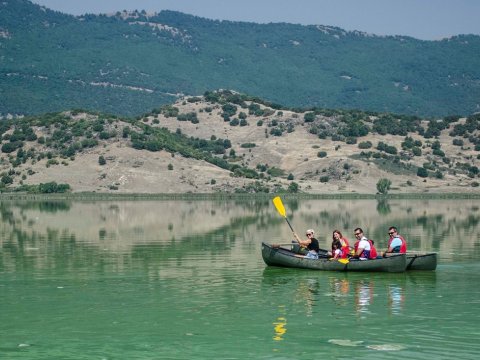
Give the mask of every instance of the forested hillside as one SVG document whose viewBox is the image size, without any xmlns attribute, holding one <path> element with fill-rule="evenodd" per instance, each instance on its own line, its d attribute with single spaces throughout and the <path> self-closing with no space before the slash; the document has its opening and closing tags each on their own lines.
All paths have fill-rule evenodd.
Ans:
<svg viewBox="0 0 480 360">
<path fill-rule="evenodd" d="M 465 35 L 439 41 L 424 41 L 402 36 L 389 37 L 377 36 L 325 26 L 306 26 L 287 24 L 261 24 L 209 20 L 171 11 L 149 14 L 142 12 L 74 17 L 45 9 L 26 0 L 3 0 L 0 5 L 0 114 L 33 114 L 79 108 L 122 115 L 136 115 L 173 101 L 183 95 L 199 95 L 215 89 L 231 89 L 293 107 L 341 108 L 391 112 L 423 116 L 469 115 L 479 110 L 480 88 L 480 37 Z"/>
</svg>

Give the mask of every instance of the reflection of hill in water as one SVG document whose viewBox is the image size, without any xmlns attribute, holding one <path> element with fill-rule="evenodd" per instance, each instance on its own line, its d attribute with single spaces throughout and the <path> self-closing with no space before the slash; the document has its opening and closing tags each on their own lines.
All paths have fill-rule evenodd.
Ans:
<svg viewBox="0 0 480 360">
<path fill-rule="evenodd" d="M 475 242 L 479 241 L 480 227 L 480 213 L 477 200 L 390 200 L 386 202 L 367 200 L 314 200 L 303 202 L 292 218 L 298 229 L 303 229 L 313 226 L 317 231 L 317 237 L 324 246 L 328 246 L 331 240 L 331 232 L 337 227 L 348 239 L 353 239 L 353 228 L 362 226 L 367 236 L 375 240 L 377 246 L 382 249 L 386 246 L 388 226 L 396 226 L 409 242 L 409 249 L 423 251 L 436 251 L 447 253 L 458 253 L 472 248 Z"/>
<path fill-rule="evenodd" d="M 278 215 L 269 199 L 255 201 L 206 201 L 110 201 L 88 202 L 0 202 L 0 227 L 3 265 L 50 267 L 48 256 L 55 254 L 56 261 L 74 266 L 90 266 L 94 268 L 129 261 L 156 261 L 160 259 L 174 257 L 179 261 L 195 253 L 220 254 L 235 252 L 235 256 L 243 258 L 257 258 L 261 241 L 282 243 L 291 241 L 291 233 L 283 218 Z M 475 200 L 392 200 L 381 204 L 373 200 L 285 200 L 287 216 L 298 233 L 302 235 L 305 228 L 314 228 L 322 247 L 329 247 L 332 229 L 339 229 L 351 240 L 354 227 L 361 226 L 368 236 L 375 240 L 378 248 L 383 249 L 386 245 L 386 233 L 389 226 L 396 225 L 407 238 L 410 250 L 439 251 L 443 259 L 455 259 L 456 254 L 466 254 L 478 258 L 480 212 Z"/>
<path fill-rule="evenodd" d="M 6 258 L 10 258 L 10 265 L 16 262 L 28 267 L 34 263 L 42 267 L 49 267 L 49 264 L 39 265 L 48 257 L 54 257 L 57 264 L 70 261 L 72 265 L 98 267 L 118 262 L 125 265 L 124 255 L 132 262 L 141 259 L 145 262 L 175 257 L 179 261 L 184 257 L 200 252 L 215 254 L 230 251 L 235 246 L 237 238 L 246 239 L 255 238 L 247 230 L 252 223 L 264 228 L 274 214 L 265 214 L 269 201 L 250 203 L 252 202 L 182 201 L 139 201 L 107 202 L 76 202 L 51 204 L 4 202 L 0 204 L 1 221 L 0 226 L 1 237 L 0 244 L 4 250 L 4 265 L 8 262 Z"/>
</svg>

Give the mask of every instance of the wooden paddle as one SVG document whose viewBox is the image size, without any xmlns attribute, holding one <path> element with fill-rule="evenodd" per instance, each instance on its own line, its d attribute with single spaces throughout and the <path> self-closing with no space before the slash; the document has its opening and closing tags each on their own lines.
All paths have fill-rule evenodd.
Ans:
<svg viewBox="0 0 480 360">
<path fill-rule="evenodd" d="M 294 232 L 294 231 L 287 217 L 286 216 L 286 211 L 280 196 L 277 196 L 272 200 L 274 205 L 278 212 L 282 217 L 284 217 L 292 232 Z"/>
</svg>

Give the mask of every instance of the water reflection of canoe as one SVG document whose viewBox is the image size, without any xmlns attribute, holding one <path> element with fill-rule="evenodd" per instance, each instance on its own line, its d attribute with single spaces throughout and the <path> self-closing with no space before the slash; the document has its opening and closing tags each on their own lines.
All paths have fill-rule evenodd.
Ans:
<svg viewBox="0 0 480 360">
<path fill-rule="evenodd" d="M 437 265 L 437 254 L 435 253 L 418 254 L 412 253 L 407 253 L 406 266 L 406 270 L 435 270 Z"/>
<path fill-rule="evenodd" d="M 406 256 L 403 254 L 396 255 L 385 258 L 370 260 L 350 260 L 345 263 L 335 260 L 329 260 L 325 258 L 321 258 L 317 260 L 300 257 L 296 256 L 295 252 L 279 247 L 274 247 L 270 244 L 262 243 L 262 256 L 265 263 L 270 266 L 274 266 L 329 271 L 357 271 L 380 272 L 401 272 L 405 271 L 406 265 Z"/>
</svg>

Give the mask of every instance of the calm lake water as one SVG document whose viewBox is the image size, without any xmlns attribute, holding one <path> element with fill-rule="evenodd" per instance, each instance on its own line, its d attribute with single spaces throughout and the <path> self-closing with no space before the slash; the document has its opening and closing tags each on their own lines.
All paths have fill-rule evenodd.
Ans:
<svg viewBox="0 0 480 360">
<path fill-rule="evenodd" d="M 247 201 L 151 201 L 48 202 L 0 201 L 0 359 L 13 359 L 348 359 L 477 359 L 480 353 L 480 201 L 463 200 L 393 200 L 386 202 L 371 200 L 284 200 L 289 219 L 298 233 L 303 235 L 306 228 L 314 228 L 322 248 L 329 247 L 332 230 L 339 229 L 351 240 L 354 227 L 361 226 L 381 250 L 385 247 L 388 227 L 395 224 L 409 242 L 409 250 L 439 252 L 439 264 L 436 272 L 411 272 L 398 274 L 338 273 L 265 267 L 260 253 L 262 241 L 282 243 L 291 241 L 290 229 L 269 200 Z"/>
</svg>

